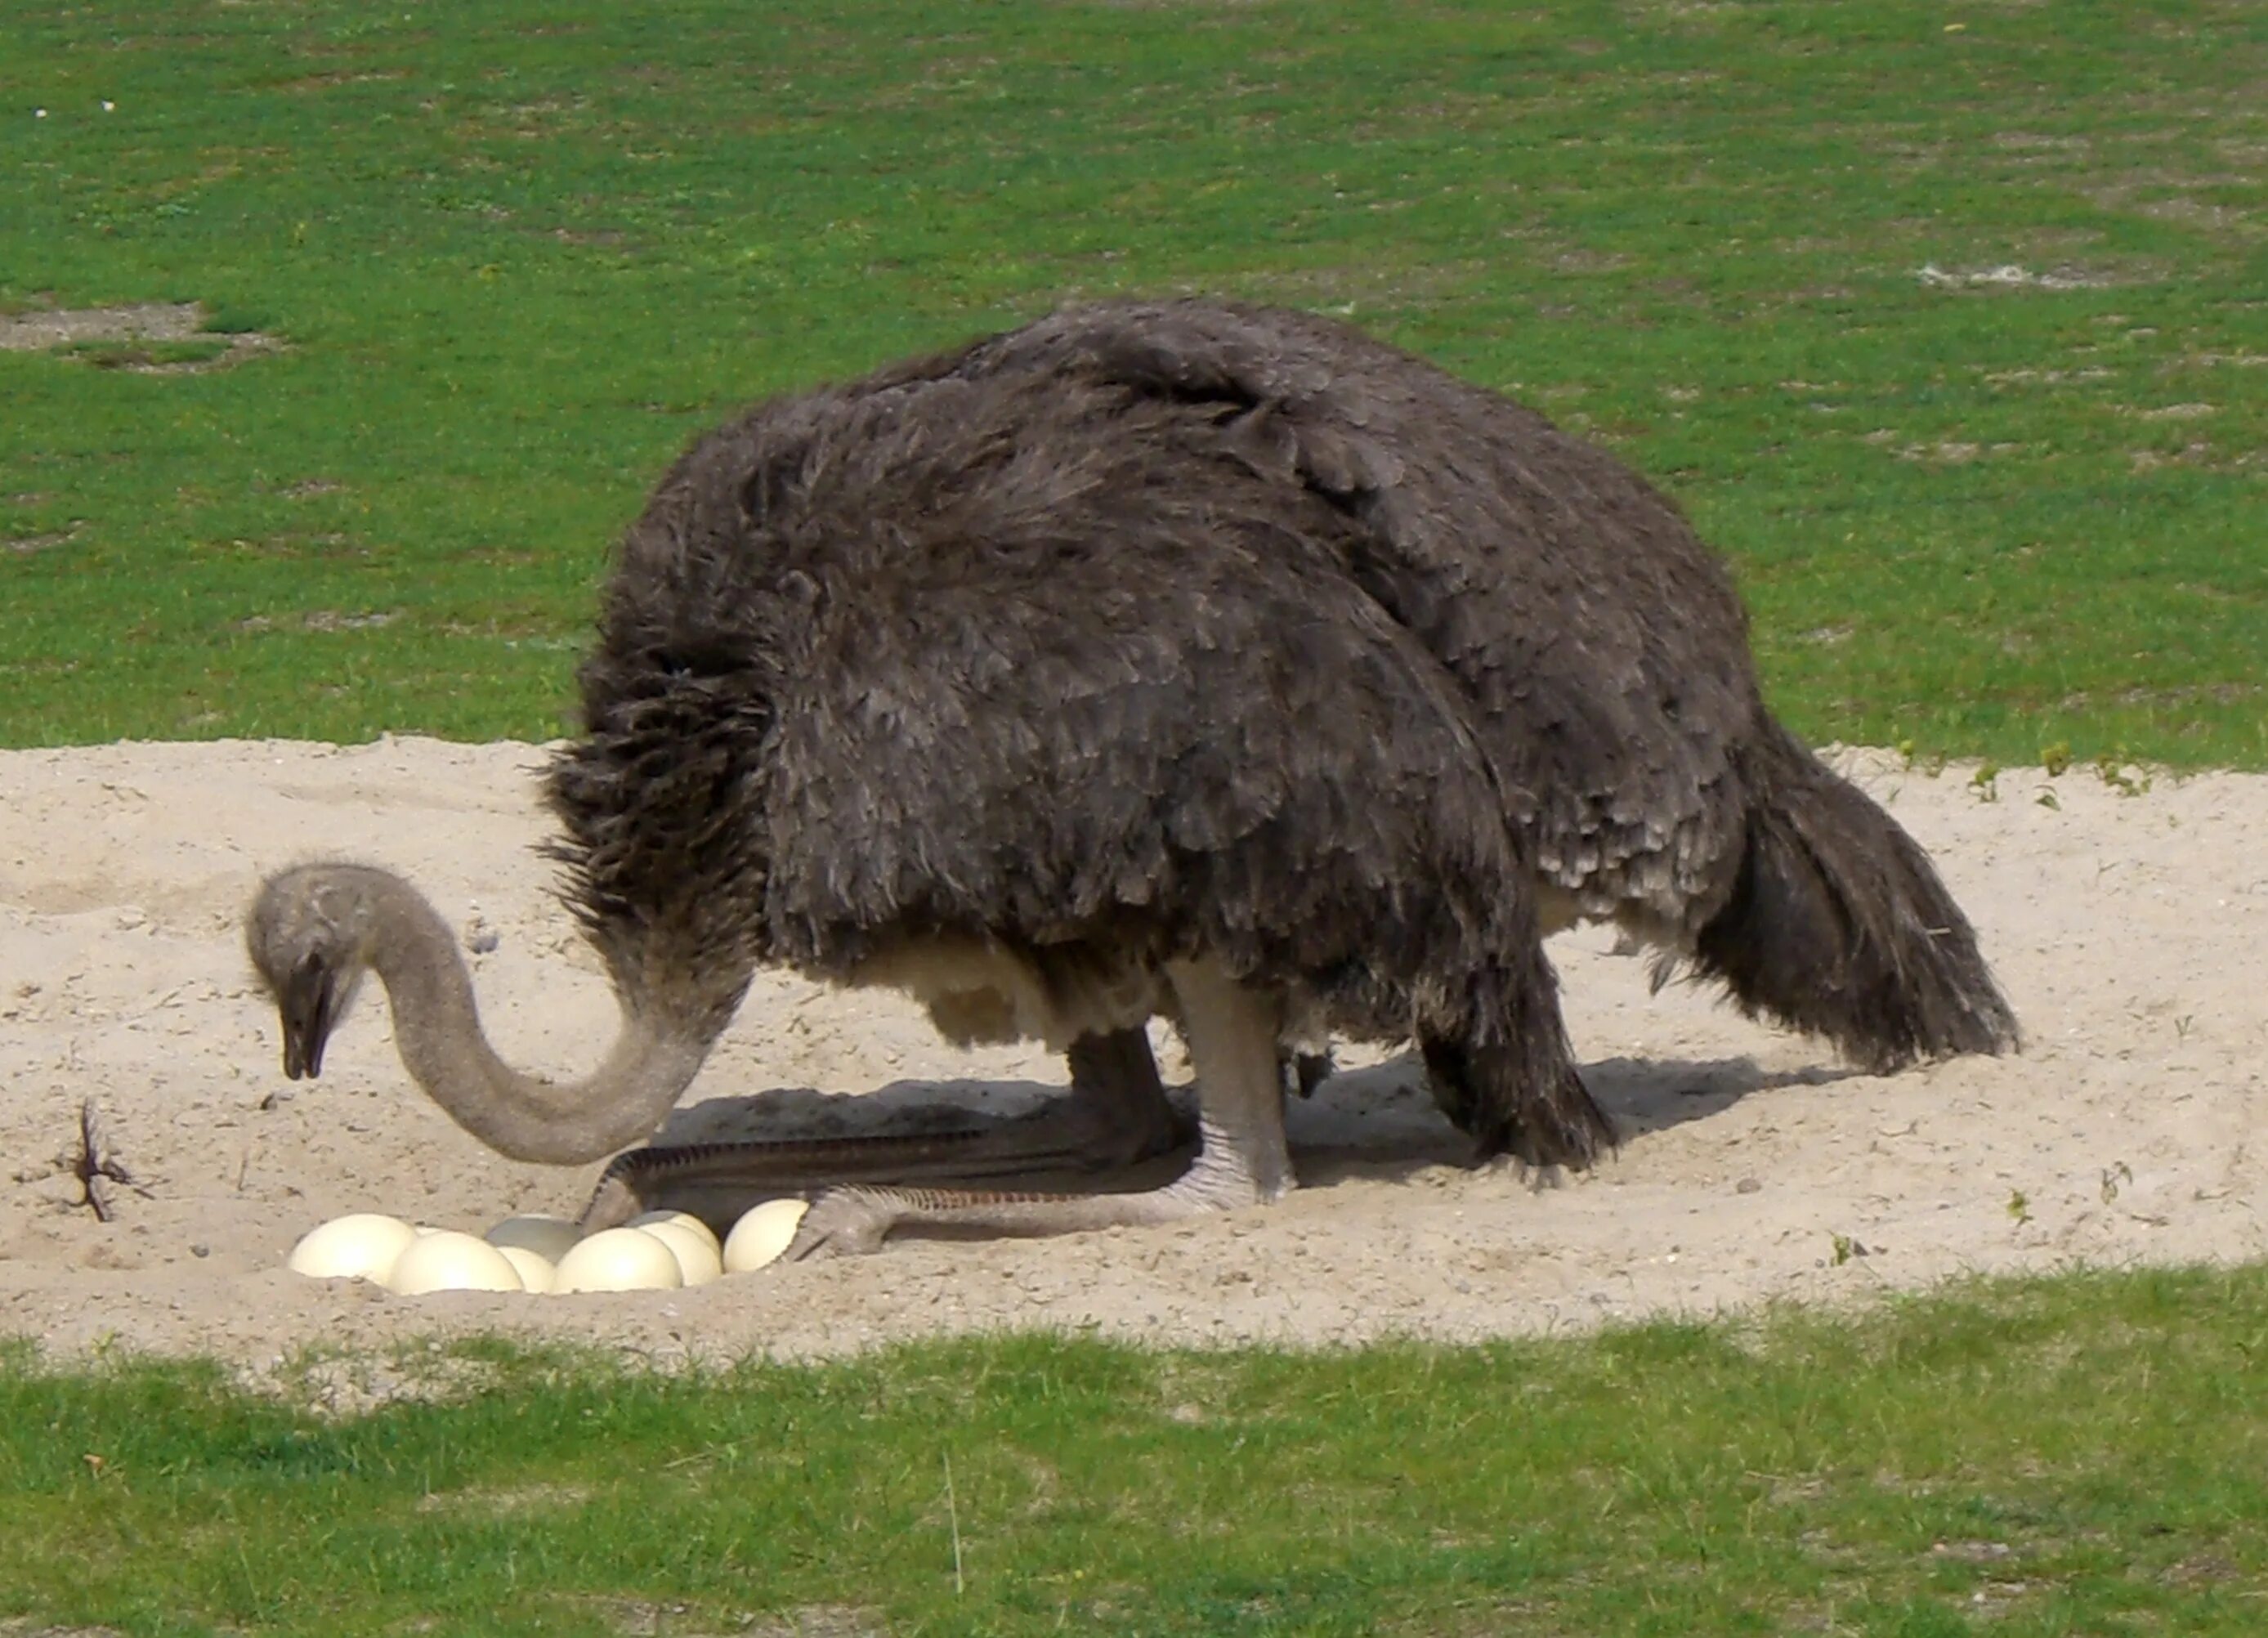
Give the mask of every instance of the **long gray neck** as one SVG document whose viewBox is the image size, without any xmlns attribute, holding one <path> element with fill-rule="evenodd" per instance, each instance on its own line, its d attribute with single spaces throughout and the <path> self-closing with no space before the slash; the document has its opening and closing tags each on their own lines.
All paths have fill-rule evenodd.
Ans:
<svg viewBox="0 0 2268 1638">
<path fill-rule="evenodd" d="M 499 1058 L 484 1037 L 468 973 L 447 924 L 416 890 L 396 881 L 380 893 L 370 963 L 387 988 L 400 1055 L 410 1074 L 451 1118 L 489 1147 L 511 1159 L 548 1164 L 576 1164 L 599 1159 L 650 1138 L 697 1073 L 720 1025 L 694 1026 L 663 1017 L 626 999 L 621 1033 L 600 1067 L 588 1078 L 560 1083 L 516 1071 Z"/>
</svg>

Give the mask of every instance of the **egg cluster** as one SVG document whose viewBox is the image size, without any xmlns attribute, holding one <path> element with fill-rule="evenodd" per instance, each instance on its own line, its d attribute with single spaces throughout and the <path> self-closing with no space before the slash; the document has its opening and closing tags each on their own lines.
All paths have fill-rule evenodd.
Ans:
<svg viewBox="0 0 2268 1638">
<path fill-rule="evenodd" d="M 556 1294 L 678 1288 L 765 1266 L 785 1251 L 807 1206 L 799 1198 L 765 1201 L 742 1215 L 722 1243 L 702 1220 L 684 1212 L 648 1212 L 626 1225 L 585 1236 L 570 1221 L 543 1215 L 518 1215 L 501 1221 L 482 1236 L 420 1226 L 382 1214 L 353 1214 L 322 1223 L 298 1242 L 285 1265 L 294 1273 L 318 1278 L 360 1278 L 401 1295 L 464 1290 Z"/>
</svg>

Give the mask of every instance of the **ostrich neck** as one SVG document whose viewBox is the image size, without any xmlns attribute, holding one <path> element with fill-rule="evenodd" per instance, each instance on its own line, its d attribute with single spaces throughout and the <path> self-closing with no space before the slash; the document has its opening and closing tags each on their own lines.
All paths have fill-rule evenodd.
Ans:
<svg viewBox="0 0 2268 1638">
<path fill-rule="evenodd" d="M 649 1138 L 698 1072 L 716 1030 L 689 1026 L 626 1001 L 620 1034 L 599 1068 L 587 1078 L 559 1082 L 517 1071 L 499 1058 L 484 1037 L 468 973 L 448 926 L 425 901 L 408 887 L 385 895 L 370 962 L 387 989 L 401 1058 L 413 1077 L 452 1118 L 489 1147 L 512 1159 L 547 1164 L 575 1164 L 601 1158 Z"/>
</svg>

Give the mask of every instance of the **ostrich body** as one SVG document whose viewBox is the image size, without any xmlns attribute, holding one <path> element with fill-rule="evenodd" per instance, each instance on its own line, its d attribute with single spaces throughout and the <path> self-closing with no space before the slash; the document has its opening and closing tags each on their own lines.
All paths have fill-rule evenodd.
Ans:
<svg viewBox="0 0 2268 1638">
<path fill-rule="evenodd" d="M 1161 1010 L 1182 1021 L 1198 1080 L 1199 1152 L 1182 1179 L 1148 1193 L 1066 1197 L 832 1192 L 817 1202 L 790 1254 L 864 1249 L 909 1220 L 1018 1234 L 1138 1221 L 1274 1198 L 1292 1184 L 1282 1134 L 1278 1043 L 1321 1032 L 1421 1045 L 1447 1106 L 1480 1147 L 1539 1164 L 1585 1164 L 1613 1140 L 1570 1059 L 1513 804 L 1454 676 L 1344 572 L 1360 526 L 1329 501 L 1213 454 L 1208 409 L 1018 370 L 974 379 L 887 380 L 777 402 L 696 445 L 663 481 L 624 540 L 581 681 L 585 730 L 549 771 L 567 896 L 603 959 L 625 1014 L 620 1041 L 588 1081 L 554 1085 L 510 1069 L 482 1041 L 469 985 L 445 926 L 407 882 L 363 866 L 302 866 L 266 883 L 250 917 L 249 946 L 283 1012 L 288 1072 L 310 1073 L 364 970 L 386 984 L 406 1066 L 460 1124 L 507 1155 L 565 1164 L 600 1157 L 652 1131 L 688 1082 L 760 963 L 917 995 L 948 1038 L 1108 1044 Z"/>
<path fill-rule="evenodd" d="M 1878 1074 L 1923 1058 L 2014 1048 L 2020 1035 L 1964 918 L 1918 846 L 1872 801 L 1818 762 L 1764 706 L 1749 645 L 1746 613 L 1725 567 L 1670 501 L 1606 453 L 1566 436 L 1537 414 L 1346 326 L 1309 314 L 1201 299 L 1078 306 L 944 355 L 883 371 L 852 390 L 895 393 L 939 381 L 1025 377 L 1065 393 L 1104 388 L 1198 413 L 1211 459 L 1245 464 L 1276 484 L 1287 508 L 1320 497 L 1360 526 L 1332 535 L 1339 567 L 1447 667 L 1466 694 L 1532 857 L 1544 932 L 1603 919 L 1656 953 L 1658 982 L 1683 966 L 1725 985 L 1742 1009 L 1822 1037 Z M 1129 1157 L 1173 1128 L 1145 1036 L 1134 1030 L 1074 1051 L 1071 1066 L 1097 1162 Z M 625 1155 L 613 1179 L 637 1195 L 732 1159 L 666 1148 Z M 1296 1083 L 1309 1091 L 1328 1059 L 1301 1055 Z"/>
</svg>

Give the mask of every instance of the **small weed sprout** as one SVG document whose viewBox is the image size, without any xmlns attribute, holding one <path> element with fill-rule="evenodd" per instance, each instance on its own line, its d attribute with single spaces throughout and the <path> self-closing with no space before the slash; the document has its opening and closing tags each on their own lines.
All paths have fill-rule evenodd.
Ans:
<svg viewBox="0 0 2268 1638">
<path fill-rule="evenodd" d="M 1920 754 L 1914 740 L 1907 738 L 1898 742 L 1896 749 L 1903 760 L 1905 771 L 1920 771 L 1926 777 L 1935 778 L 1942 773 L 1948 759 L 1941 752 L 1925 759 Z"/>
<path fill-rule="evenodd" d="M 2029 1222 L 2031 1216 L 2027 1196 L 2021 1190 L 2012 1190 L 2006 1206 L 2007 1213 L 2014 1221 L 2020 1225 Z"/>
<path fill-rule="evenodd" d="M 1979 801 L 1989 803 L 1998 801 L 1997 777 L 2000 770 L 1997 764 L 1988 761 L 1980 765 L 1972 775 L 1969 784 Z"/>
<path fill-rule="evenodd" d="M 2067 742 L 2058 742 L 2043 748 L 2040 754 L 2042 766 L 2050 778 L 2058 778 L 2069 770 L 2073 761 L 2073 752 Z"/>
<path fill-rule="evenodd" d="M 2114 1203 L 2119 1196 L 2122 1184 L 2131 1186 L 2134 1177 L 2126 1162 L 2121 1161 L 2103 1169 L 2101 1174 L 2101 1199 L 2105 1205 Z"/>
<path fill-rule="evenodd" d="M 2137 766 L 2130 772 L 2131 764 L 2122 746 L 2095 757 L 2093 764 L 2099 779 L 2123 797 L 2138 797 L 2147 793 L 2153 786 L 2153 778 Z"/>
</svg>

